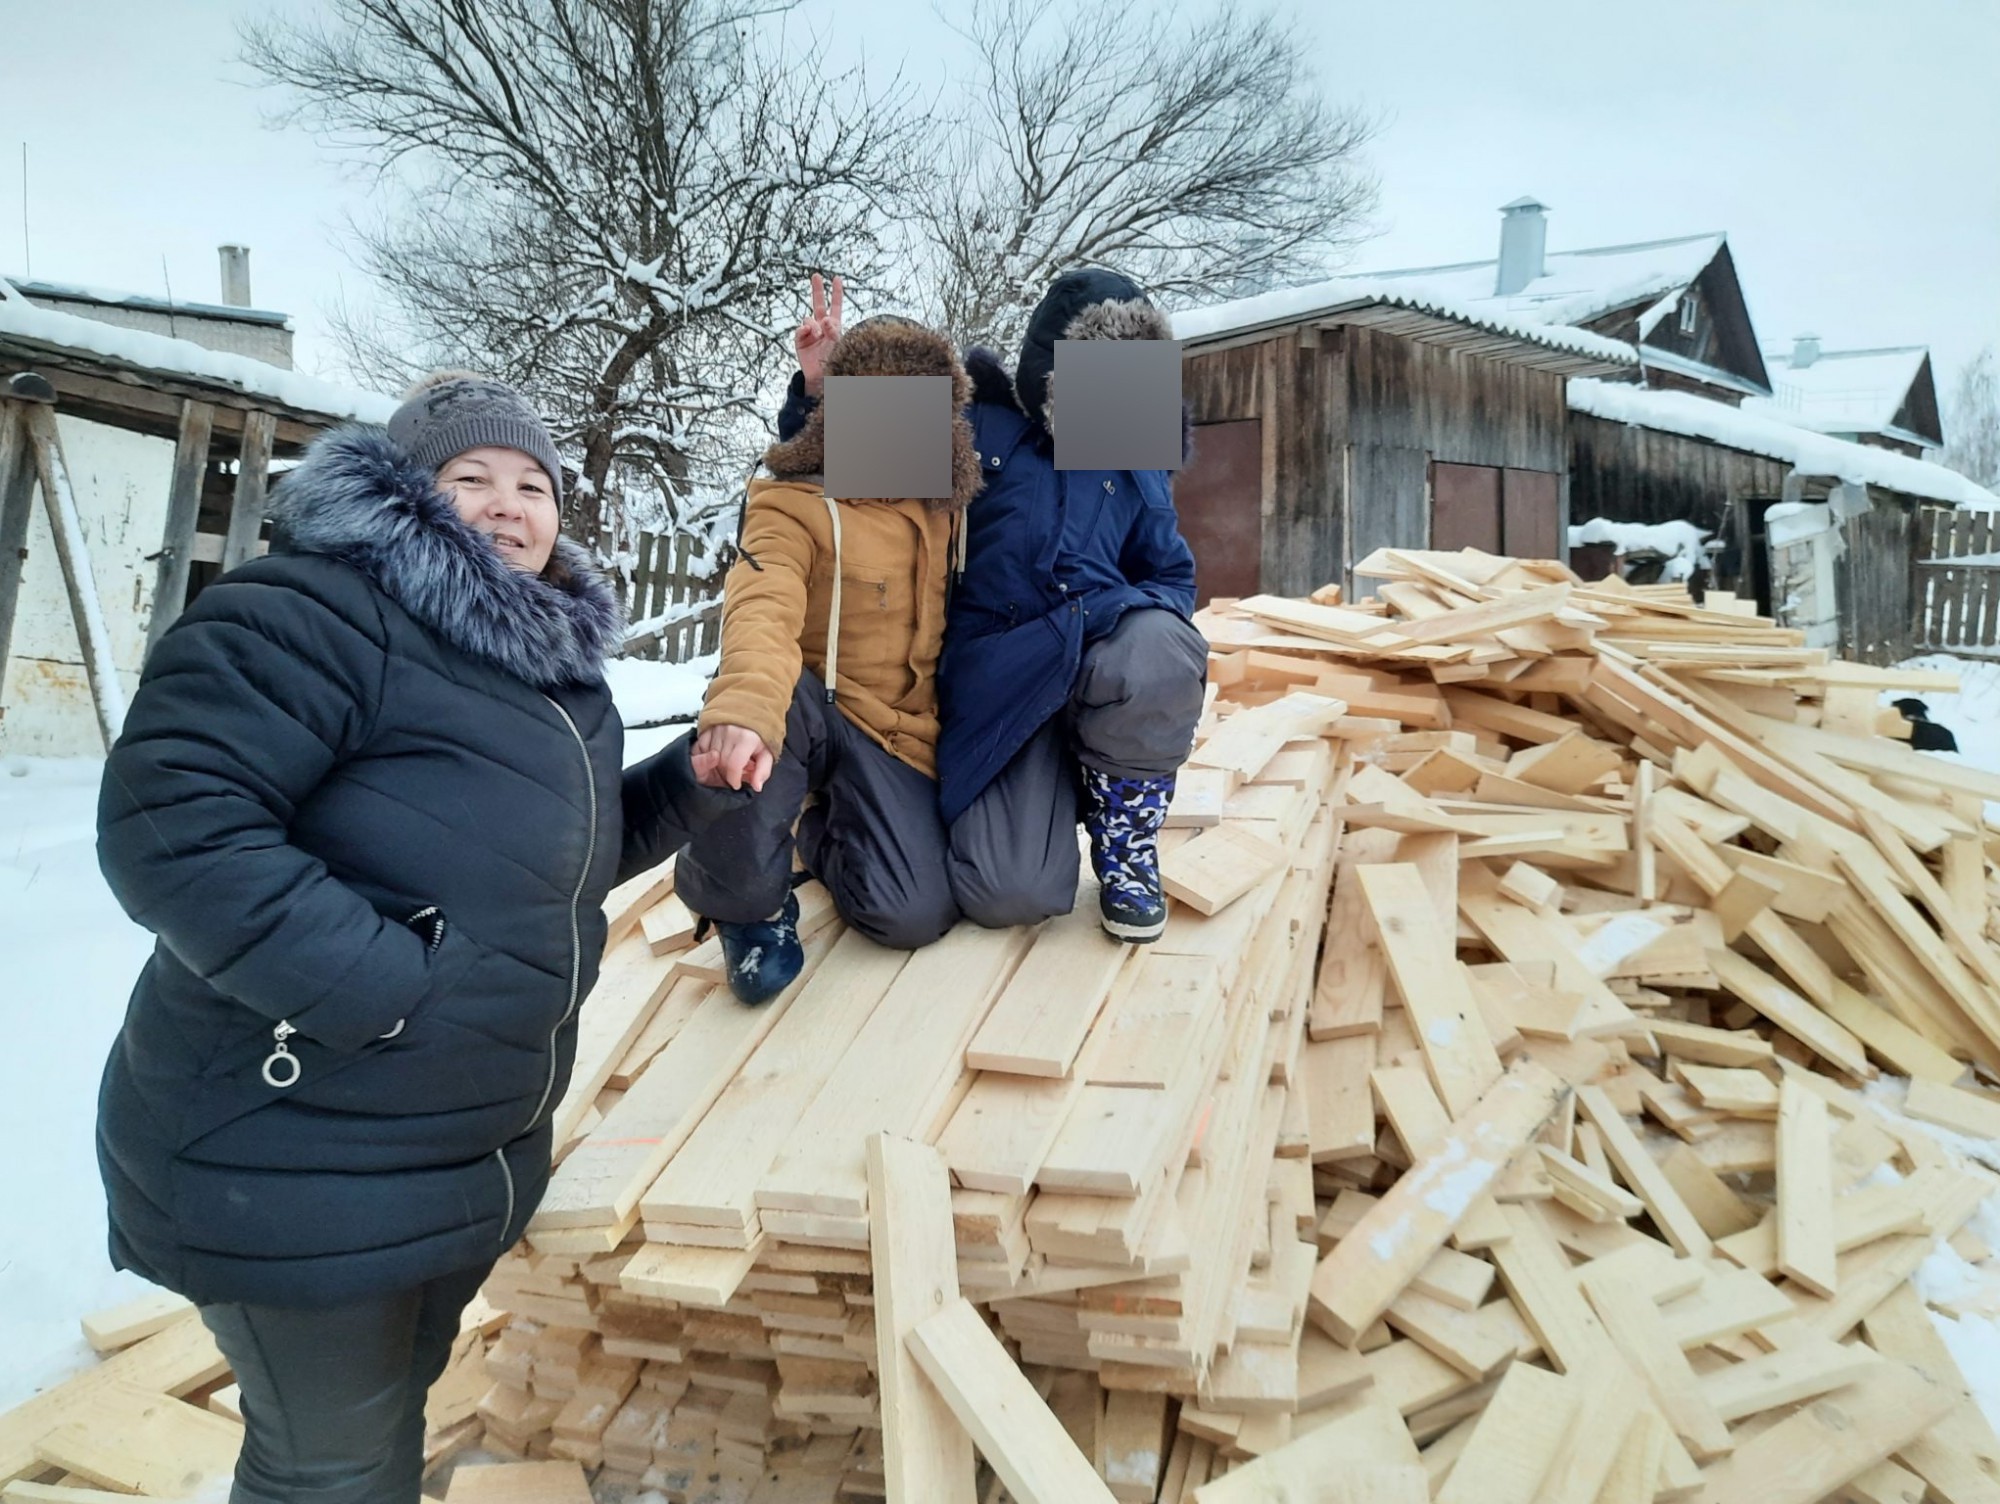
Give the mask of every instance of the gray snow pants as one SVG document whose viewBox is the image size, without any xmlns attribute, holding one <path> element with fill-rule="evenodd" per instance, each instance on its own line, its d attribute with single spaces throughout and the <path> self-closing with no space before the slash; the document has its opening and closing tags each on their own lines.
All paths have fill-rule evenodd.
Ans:
<svg viewBox="0 0 2000 1504">
<path fill-rule="evenodd" d="M 794 846 L 805 869 L 828 888 L 839 913 L 853 929 L 892 949 L 917 949 L 940 938 L 959 917 L 945 870 L 945 830 L 938 810 L 936 781 L 890 755 L 828 704 L 818 676 L 804 672 L 787 713 L 784 747 L 760 793 L 716 821 L 680 854 L 675 872 L 678 894 L 693 912 L 715 921 L 739 923 L 768 919 L 782 907 L 790 884 Z M 821 796 L 810 808 L 800 809 L 812 792 Z"/>
<path fill-rule="evenodd" d="M 313 1309 L 230 1303 L 203 1305 L 198 1311 L 235 1373 L 246 1429 L 228 1504 L 420 1504 L 426 1395 L 448 1363 L 462 1313 L 491 1271 L 488 1263 L 400 1292 L 335 1307 Z"/>
<path fill-rule="evenodd" d="M 1034 923 L 1074 908 L 1080 869 L 1078 764 L 1122 778 L 1157 778 L 1174 774 L 1189 753 L 1204 697 L 1208 644 L 1196 629 L 1172 610 L 1129 609 L 1109 635 L 1086 648 L 1069 704 L 1035 733 L 948 829 L 950 887 L 964 915 L 989 928 Z"/>
</svg>

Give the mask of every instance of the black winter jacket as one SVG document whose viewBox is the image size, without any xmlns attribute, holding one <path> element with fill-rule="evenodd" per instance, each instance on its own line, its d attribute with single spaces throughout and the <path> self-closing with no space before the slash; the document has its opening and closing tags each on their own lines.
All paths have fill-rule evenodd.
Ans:
<svg viewBox="0 0 2000 1504">
<path fill-rule="evenodd" d="M 321 438 L 274 499 L 282 551 L 234 570 L 206 590 L 154 649 L 105 772 L 99 807 L 99 862 L 119 902 L 159 940 L 135 988 L 101 1085 L 98 1138 L 115 1263 L 192 1298 L 322 1307 L 399 1289 L 494 1258 L 518 1237 L 548 1181 L 551 1115 L 571 1075 L 577 1012 L 594 982 L 606 931 L 601 905 L 613 882 L 655 866 L 736 799 L 694 786 L 685 741 L 621 773 L 622 729 L 600 666 L 618 633 L 618 604 L 575 546 L 564 542 L 542 577 L 512 571 L 380 429 L 349 428 Z"/>
</svg>

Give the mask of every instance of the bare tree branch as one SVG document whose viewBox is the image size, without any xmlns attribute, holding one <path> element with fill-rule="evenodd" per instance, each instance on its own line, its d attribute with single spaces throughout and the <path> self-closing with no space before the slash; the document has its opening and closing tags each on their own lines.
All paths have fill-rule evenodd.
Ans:
<svg viewBox="0 0 2000 1504">
<path fill-rule="evenodd" d="M 946 20 L 974 49 L 978 71 L 937 150 L 940 178 L 958 189 L 930 196 L 914 211 L 923 257 L 915 297 L 928 314 L 963 339 L 1012 346 L 1047 282 L 1068 268 L 1107 263 L 1134 276 L 1167 304 L 1259 291 L 1281 282 L 1327 274 L 1335 257 L 1359 240 L 1376 191 L 1359 158 L 1375 127 L 1364 113 L 1331 105 L 1317 92 L 1296 31 L 1269 13 L 1246 17 L 1230 4 L 1198 19 L 1078 5 L 1057 14 L 1030 0 L 974 0 L 966 20 Z"/>
<path fill-rule="evenodd" d="M 1983 348 L 1961 368 L 1943 410 L 1945 446 L 1939 456 L 1943 462 L 1988 489 L 2000 490 L 2000 365 L 1992 346 Z"/>
<path fill-rule="evenodd" d="M 783 31 L 793 0 L 334 0 L 324 19 L 260 21 L 244 29 L 245 58 L 292 99 L 281 118 L 314 130 L 391 171 L 389 204 L 353 233 L 366 268 L 389 294 L 385 312 L 336 314 L 336 330 L 356 374 L 388 386 L 440 365 L 472 365 L 521 385 L 551 417 L 581 476 L 570 495 L 566 529 L 594 544 L 605 527 L 622 542 L 634 521 L 695 529 L 739 487 L 763 435 L 753 400 L 782 370 L 802 288 L 811 270 L 839 270 L 856 286 L 882 285 L 888 265 L 884 239 L 909 186 L 918 119 L 900 83 L 870 92 L 862 74 L 828 75 L 820 49 Z"/>
</svg>

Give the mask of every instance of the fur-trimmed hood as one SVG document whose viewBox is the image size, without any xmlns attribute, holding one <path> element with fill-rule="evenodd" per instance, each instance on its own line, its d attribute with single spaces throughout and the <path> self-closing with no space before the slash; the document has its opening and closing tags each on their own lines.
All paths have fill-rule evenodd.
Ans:
<svg viewBox="0 0 2000 1504">
<path fill-rule="evenodd" d="M 1053 397 L 1055 345 L 1061 340 L 1172 339 L 1171 321 L 1147 299 L 1142 289 L 1127 276 L 1101 268 L 1084 268 L 1061 275 L 1050 286 L 1030 318 L 1015 373 L 1014 386 L 1019 408 L 1053 433 Z"/>
<path fill-rule="evenodd" d="M 449 499 L 438 490 L 433 472 L 414 461 L 379 426 L 349 425 L 321 435 L 273 494 L 270 509 L 280 544 L 291 551 L 335 557 L 362 571 L 414 618 L 457 647 L 540 689 L 603 681 L 603 662 L 618 646 L 624 624 L 619 602 L 582 547 L 560 536 L 544 572 L 532 576 L 508 566 L 486 538 L 461 520 Z"/>
<path fill-rule="evenodd" d="M 971 381 L 947 337 L 902 318 L 879 316 L 865 320 L 848 330 L 827 353 L 824 375 L 950 376 L 952 384 L 952 496 L 928 501 L 933 510 L 963 511 L 980 489 L 982 478 L 972 433 L 963 411 L 974 396 Z M 816 403 L 797 435 L 768 447 L 763 461 L 777 478 L 820 480 L 824 470 L 825 432 L 824 403 Z"/>
</svg>

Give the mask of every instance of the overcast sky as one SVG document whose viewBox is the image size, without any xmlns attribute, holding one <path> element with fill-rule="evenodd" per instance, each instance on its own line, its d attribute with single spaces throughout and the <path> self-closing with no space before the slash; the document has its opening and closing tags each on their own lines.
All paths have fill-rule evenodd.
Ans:
<svg viewBox="0 0 2000 1504">
<path fill-rule="evenodd" d="M 1353 258 L 1355 271 L 1493 256 L 1501 204 L 1527 192 L 1552 206 L 1548 246 L 1558 250 L 1717 230 L 1728 231 L 1757 327 L 1767 346 L 1810 327 L 1832 346 L 1928 342 L 1938 355 L 1940 386 L 1983 343 L 2000 343 L 2000 0 L 1400 0 L 1393 5 L 1334 2 L 1296 7 L 1331 97 L 1379 111 L 1385 124 L 1369 156 L 1382 185 L 1376 237 Z M 369 297 L 339 238 L 344 213 L 368 204 L 367 176 L 303 134 L 263 128 L 272 96 L 255 88 L 236 59 L 235 19 L 262 8 L 236 0 L 8 2 L 0 81 L 0 267 L 58 280 L 213 300 L 218 243 L 249 244 L 256 303 L 295 315 L 301 367 L 337 375 L 325 314 L 339 297 Z M 956 45 L 924 0 L 805 0 L 798 23 L 823 31 L 838 53 L 927 80 L 949 73 Z M 22 230 L 22 143 L 28 147 L 26 248 Z"/>
</svg>

